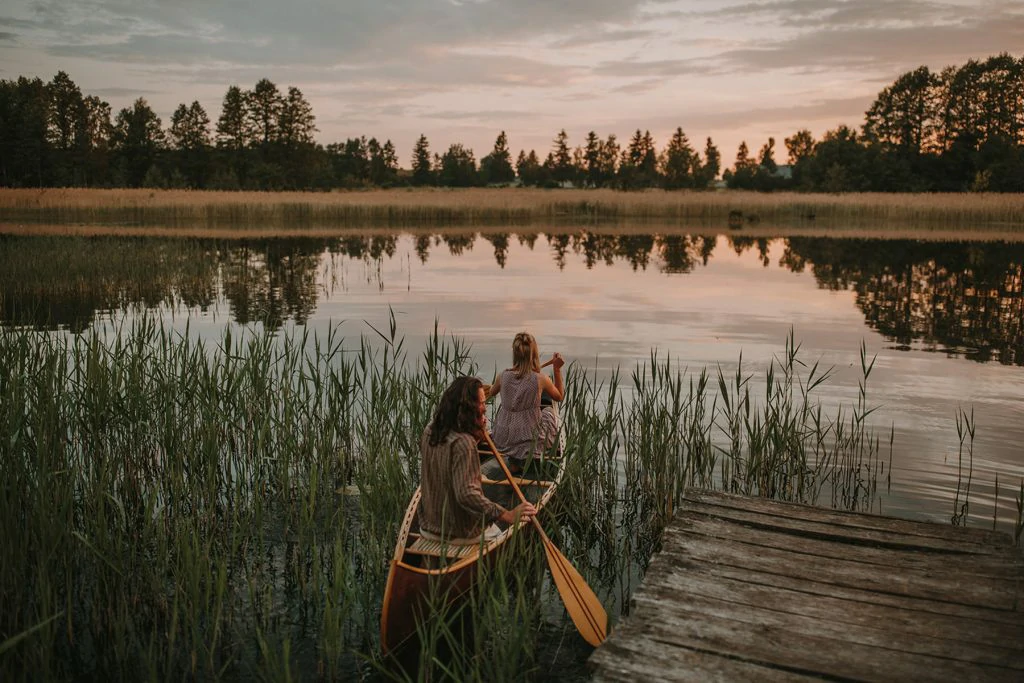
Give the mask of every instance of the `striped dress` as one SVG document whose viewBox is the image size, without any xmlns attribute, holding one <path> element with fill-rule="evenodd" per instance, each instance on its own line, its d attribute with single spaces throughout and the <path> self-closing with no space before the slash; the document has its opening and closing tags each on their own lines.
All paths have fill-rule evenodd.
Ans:
<svg viewBox="0 0 1024 683">
<path fill-rule="evenodd" d="M 511 370 L 504 370 L 500 377 L 500 389 L 501 405 L 494 421 L 493 440 L 501 452 L 521 466 L 532 456 L 538 456 L 555 443 L 558 429 L 554 411 L 550 408 L 540 409 L 539 373 L 531 372 L 521 377 Z"/>
</svg>

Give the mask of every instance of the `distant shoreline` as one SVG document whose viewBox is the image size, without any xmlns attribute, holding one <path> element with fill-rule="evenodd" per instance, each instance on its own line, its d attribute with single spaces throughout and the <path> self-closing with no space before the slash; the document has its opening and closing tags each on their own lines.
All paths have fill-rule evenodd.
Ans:
<svg viewBox="0 0 1024 683">
<path fill-rule="evenodd" d="M 1003 236 L 1024 236 L 1024 194 L 761 193 L 745 191 L 656 191 L 628 192 L 605 189 L 476 188 L 472 189 L 400 189 L 329 192 L 233 192 L 132 189 L 0 189 L 0 230 L 22 234 L 94 231 L 124 234 L 292 235 L 373 228 L 446 228 L 531 227 L 547 233 L 553 227 L 584 226 L 626 230 L 712 232 L 735 229 L 754 236 L 791 232 L 801 234 L 861 233 L 865 236 L 880 236 L 905 231 L 981 237 L 972 233 L 990 233 Z"/>
</svg>

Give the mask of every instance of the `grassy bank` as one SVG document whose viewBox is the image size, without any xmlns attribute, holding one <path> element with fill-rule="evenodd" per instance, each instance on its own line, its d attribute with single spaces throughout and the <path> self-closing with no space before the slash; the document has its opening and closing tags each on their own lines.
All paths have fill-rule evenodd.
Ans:
<svg viewBox="0 0 1024 683">
<path fill-rule="evenodd" d="M 377 627 L 386 569 L 403 509 L 418 480 L 417 441 L 440 392 L 455 375 L 475 371 L 468 348 L 435 332 L 422 349 L 407 350 L 394 325 L 374 340 L 345 340 L 333 329 L 324 335 L 276 335 L 252 328 L 204 342 L 141 317 L 132 323 L 73 336 L 0 327 L 0 676 L 4 681 L 87 679 L 351 679 L 360 674 L 399 675 L 378 659 Z M 873 361 L 861 354 L 862 383 L 857 403 L 828 412 L 815 400 L 815 388 L 829 381 L 828 370 L 803 363 L 792 338 L 754 396 L 749 374 L 686 373 L 657 356 L 602 383 L 580 366 L 571 369 L 563 411 L 569 468 L 553 514 L 542 520 L 551 535 L 603 598 L 613 619 L 623 612 L 685 487 L 694 485 L 853 509 L 869 508 L 887 468 L 889 442 L 870 426 L 867 387 Z M 564 619 L 535 547 L 525 548 L 472 596 L 476 627 L 468 641 L 435 624 L 424 633 L 428 668 L 458 679 L 518 680 L 580 665 L 587 652 Z"/>
<path fill-rule="evenodd" d="M 779 228 L 903 228 L 926 227 L 963 230 L 1024 229 L 1024 196 L 988 194 L 809 194 L 787 193 L 651 191 L 633 193 L 608 190 L 544 190 L 520 188 L 454 190 L 416 189 L 320 193 L 242 193 L 185 191 L 53 189 L 23 190 L 0 189 L 0 210 L 3 223 L 77 224 L 202 229 L 244 228 L 282 230 L 359 226 L 472 225 L 521 225 L 558 223 L 641 222 L 649 221 L 719 229 L 768 225 Z"/>
</svg>

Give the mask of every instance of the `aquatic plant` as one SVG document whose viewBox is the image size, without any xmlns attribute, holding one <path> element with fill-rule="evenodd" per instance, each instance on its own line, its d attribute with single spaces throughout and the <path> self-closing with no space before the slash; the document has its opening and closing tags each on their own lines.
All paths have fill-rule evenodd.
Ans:
<svg viewBox="0 0 1024 683">
<path fill-rule="evenodd" d="M 566 621 L 536 545 L 528 545 L 479 583 L 468 604 L 474 620 L 471 635 L 460 635 L 446 618 L 424 624 L 424 668 L 404 672 L 379 659 L 378 622 L 387 565 L 404 508 L 419 479 L 417 442 L 441 391 L 456 376 L 475 371 L 470 347 L 435 328 L 421 352 L 410 355 L 392 314 L 387 329 L 370 328 L 358 339 L 344 339 L 335 325 L 322 334 L 299 328 L 277 334 L 259 325 L 230 328 L 211 340 L 137 314 L 72 335 L 15 327 L 0 327 L 0 678 L 13 681 L 79 678 L 348 678 L 356 674 L 517 680 L 563 661 L 578 667 L 587 651 Z M 552 538 L 602 597 L 613 617 L 628 610 L 629 599 L 687 486 L 701 486 L 855 509 L 869 507 L 883 468 L 866 395 L 872 363 L 862 349 L 862 388 L 856 405 L 828 412 L 813 397 L 830 373 L 802 360 L 792 335 L 763 379 L 737 372 L 687 371 L 655 352 L 627 375 L 616 369 L 606 381 L 580 365 L 570 371 L 563 408 L 568 465 L 563 487 L 541 522 Z"/>
</svg>

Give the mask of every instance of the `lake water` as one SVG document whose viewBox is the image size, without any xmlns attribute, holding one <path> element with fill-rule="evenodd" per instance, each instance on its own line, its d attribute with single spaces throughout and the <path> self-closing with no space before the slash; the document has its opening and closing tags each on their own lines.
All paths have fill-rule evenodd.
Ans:
<svg viewBox="0 0 1024 683">
<path fill-rule="evenodd" d="M 434 326 L 469 341 L 484 380 L 509 363 L 511 339 L 521 329 L 534 333 L 545 356 L 558 350 L 580 370 L 607 376 L 616 365 L 626 373 L 656 350 L 660 357 L 671 356 L 682 369 L 734 372 L 738 361 L 757 379 L 782 350 L 791 329 L 805 362 L 835 367 L 833 379 L 815 392 L 827 409 L 857 401 L 861 347 L 876 361 L 868 382 L 868 403 L 879 408 L 870 418 L 885 442 L 894 428 L 891 487 L 883 491 L 874 512 L 947 523 L 954 511 L 960 446 L 955 418 L 959 411 L 973 412 L 975 427 L 970 524 L 991 525 L 995 507 L 1000 529 L 1010 531 L 1016 512 L 1013 498 L 1024 475 L 1024 244 L 803 237 L 751 238 L 738 235 L 645 234 L 640 230 L 601 231 L 398 233 L 250 241 L 108 237 L 0 237 L 0 314 L 6 323 L 30 321 L 39 327 L 76 332 L 145 307 L 197 335 L 217 336 L 225 326 L 258 322 L 286 330 L 300 324 L 319 331 L 336 324 L 350 340 L 387 329 L 392 311 L 409 350 L 416 355 Z"/>
</svg>

